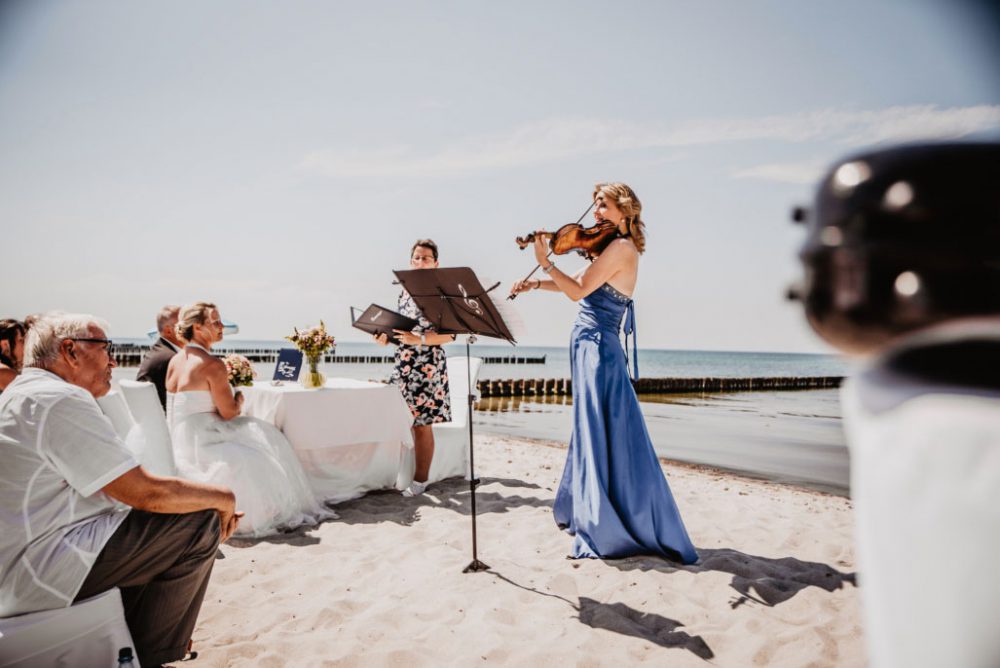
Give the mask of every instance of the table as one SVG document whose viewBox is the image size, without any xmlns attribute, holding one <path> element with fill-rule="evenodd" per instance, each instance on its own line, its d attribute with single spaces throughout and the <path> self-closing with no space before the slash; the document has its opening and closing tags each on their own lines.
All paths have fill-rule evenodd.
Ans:
<svg viewBox="0 0 1000 668">
<path fill-rule="evenodd" d="M 410 411 L 396 386 L 342 378 L 329 378 L 323 388 L 306 390 L 296 383 L 277 386 L 262 382 L 243 389 L 245 396 L 243 414 L 269 421 L 283 432 L 295 451 L 314 490 L 328 501 L 335 503 L 358 497 L 371 490 L 396 487 L 400 466 L 413 447 L 411 428 L 413 419 Z"/>
</svg>

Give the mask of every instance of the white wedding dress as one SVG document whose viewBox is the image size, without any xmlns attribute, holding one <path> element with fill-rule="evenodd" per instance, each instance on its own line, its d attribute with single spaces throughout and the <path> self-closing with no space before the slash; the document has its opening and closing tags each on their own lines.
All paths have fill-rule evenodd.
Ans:
<svg viewBox="0 0 1000 668">
<path fill-rule="evenodd" d="M 325 507 L 314 495 L 298 460 L 284 435 L 269 422 L 249 417 L 238 417 L 224 421 L 218 414 L 209 391 L 185 391 L 168 394 L 167 417 L 171 432 L 179 475 L 186 479 L 228 486 L 235 493 L 237 510 L 245 513 L 235 534 L 241 536 L 259 537 L 304 525 L 312 525 L 337 516 L 335 512 Z"/>
</svg>

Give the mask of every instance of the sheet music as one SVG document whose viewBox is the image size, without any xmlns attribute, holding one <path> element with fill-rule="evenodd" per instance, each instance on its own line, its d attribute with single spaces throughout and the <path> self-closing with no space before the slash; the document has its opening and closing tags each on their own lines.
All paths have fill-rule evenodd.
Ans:
<svg viewBox="0 0 1000 668">
<path fill-rule="evenodd" d="M 526 328 L 525 321 L 515 301 L 509 300 L 505 297 L 509 291 L 504 289 L 502 281 L 496 288 L 487 292 L 487 296 L 507 326 L 514 339 L 519 339 L 525 334 Z M 489 277 L 480 277 L 487 290 L 499 282 Z"/>
</svg>

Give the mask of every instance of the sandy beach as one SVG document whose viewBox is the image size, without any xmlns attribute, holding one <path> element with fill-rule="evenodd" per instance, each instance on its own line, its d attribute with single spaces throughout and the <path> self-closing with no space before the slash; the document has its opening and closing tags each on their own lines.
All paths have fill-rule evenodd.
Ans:
<svg viewBox="0 0 1000 668">
<path fill-rule="evenodd" d="M 468 483 L 458 478 L 433 485 L 425 496 L 407 500 L 394 491 L 378 492 L 337 506 L 341 518 L 313 528 L 257 541 L 234 540 L 222 547 L 194 637 L 198 666 L 417 666 L 456 665 L 525 666 L 559 662 L 579 666 L 665 665 L 678 666 L 865 666 L 852 533 L 853 510 L 847 498 L 745 478 L 703 467 L 666 463 L 665 469 L 701 561 L 682 567 L 651 556 L 607 561 L 566 559 L 572 539 L 555 528 L 550 509 L 565 456 L 565 445 L 477 434 L 477 471 L 484 481 L 477 494 L 479 557 L 491 570 L 463 575 L 471 556 Z"/>
</svg>

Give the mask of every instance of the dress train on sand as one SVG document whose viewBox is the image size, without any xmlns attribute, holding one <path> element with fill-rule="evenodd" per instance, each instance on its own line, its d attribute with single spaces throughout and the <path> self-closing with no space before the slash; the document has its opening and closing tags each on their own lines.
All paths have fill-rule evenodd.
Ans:
<svg viewBox="0 0 1000 668">
<path fill-rule="evenodd" d="M 227 421 L 220 418 L 209 391 L 187 391 L 168 394 L 168 417 L 179 475 L 190 480 L 225 485 L 235 492 L 237 509 L 245 513 L 236 534 L 240 536 L 260 537 L 306 525 L 313 525 L 338 515 L 316 498 L 298 460 L 284 435 L 270 423 L 254 418 L 240 416 Z"/>
</svg>

